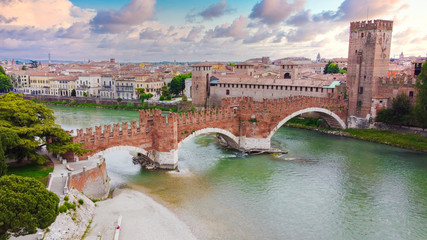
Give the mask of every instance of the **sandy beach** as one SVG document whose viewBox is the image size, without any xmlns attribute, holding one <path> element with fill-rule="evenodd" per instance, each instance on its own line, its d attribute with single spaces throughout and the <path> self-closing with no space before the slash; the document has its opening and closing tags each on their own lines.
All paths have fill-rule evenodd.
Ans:
<svg viewBox="0 0 427 240">
<path fill-rule="evenodd" d="M 120 215 L 122 216 L 120 228 L 120 239 L 153 239 L 172 240 L 183 239 L 187 240 L 196 239 L 187 225 L 178 219 L 176 215 L 166 208 L 149 197 L 140 192 L 129 189 L 116 189 L 113 194 L 113 198 L 96 203 L 95 213 L 89 233 L 85 239 L 97 239 L 99 232 L 102 236 L 102 239 L 113 239 L 115 230 L 117 226 L 117 221 Z"/>
</svg>

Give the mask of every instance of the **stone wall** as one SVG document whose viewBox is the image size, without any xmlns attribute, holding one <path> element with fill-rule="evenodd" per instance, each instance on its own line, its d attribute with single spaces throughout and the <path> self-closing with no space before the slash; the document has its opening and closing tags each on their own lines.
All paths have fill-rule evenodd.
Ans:
<svg viewBox="0 0 427 240">
<path fill-rule="evenodd" d="M 102 199 L 107 198 L 110 190 L 109 176 L 108 178 L 105 160 L 101 159 L 99 163 L 94 167 L 90 169 L 85 169 L 79 173 L 73 174 L 69 176 L 69 183 L 68 188 L 70 189 L 74 188 L 83 193 L 90 198 L 95 199 Z"/>
</svg>

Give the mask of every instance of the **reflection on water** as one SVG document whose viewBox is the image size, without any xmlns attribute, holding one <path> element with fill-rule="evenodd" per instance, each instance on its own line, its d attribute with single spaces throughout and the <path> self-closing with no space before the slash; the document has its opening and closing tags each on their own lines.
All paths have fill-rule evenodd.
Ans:
<svg viewBox="0 0 427 240">
<path fill-rule="evenodd" d="M 427 239 L 427 154 L 345 138 L 330 136 L 304 130 L 283 128 L 274 135 L 272 140 L 275 147 L 289 151 L 289 154 L 277 157 L 267 155 L 245 156 L 240 153 L 221 149 L 212 136 L 199 136 L 186 143 L 179 151 L 179 173 L 172 173 L 165 171 L 141 171 L 139 167 L 132 164 L 131 157 L 127 152 L 118 152 L 107 155 L 107 168 L 115 186 L 125 183 L 138 188 L 142 187 L 153 197 L 161 200 L 186 222 L 200 239 Z M 137 113 L 120 112 L 119 116 L 113 116 L 103 111 L 99 112 L 82 111 L 78 109 L 56 109 L 55 114 L 60 116 L 65 111 L 72 111 L 67 119 L 74 118 L 73 124 L 78 125 L 81 118 L 86 120 L 95 119 L 105 122 L 131 121 L 137 119 Z M 81 126 L 88 127 L 86 122 Z"/>
</svg>

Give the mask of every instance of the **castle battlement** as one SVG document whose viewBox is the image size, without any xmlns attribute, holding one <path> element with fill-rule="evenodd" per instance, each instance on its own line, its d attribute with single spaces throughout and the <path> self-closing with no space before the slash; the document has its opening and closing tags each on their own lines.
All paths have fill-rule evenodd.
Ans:
<svg viewBox="0 0 427 240">
<path fill-rule="evenodd" d="M 377 20 L 371 21 L 373 20 L 370 20 L 366 21 L 350 22 L 350 31 L 355 31 L 374 30 L 390 30 L 390 32 L 393 28 L 393 21 L 385 20 Z"/>
</svg>

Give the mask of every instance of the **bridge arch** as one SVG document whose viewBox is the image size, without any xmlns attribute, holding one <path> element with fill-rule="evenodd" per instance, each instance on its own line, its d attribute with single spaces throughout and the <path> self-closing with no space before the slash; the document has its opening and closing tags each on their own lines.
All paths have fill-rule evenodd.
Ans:
<svg viewBox="0 0 427 240">
<path fill-rule="evenodd" d="M 133 146 L 122 145 L 120 146 L 116 146 L 110 147 L 106 149 L 99 151 L 94 154 L 93 154 L 87 159 L 95 158 L 99 158 L 105 155 L 106 154 L 119 151 L 127 151 L 131 153 L 140 153 L 144 155 L 149 157 L 150 153 L 150 152 L 142 148 L 137 147 Z"/>
<path fill-rule="evenodd" d="M 239 148 L 239 138 L 229 131 L 223 129 L 217 128 L 205 128 L 193 132 L 188 136 L 181 140 L 178 144 L 178 149 L 185 143 L 189 141 L 191 139 L 199 135 L 213 133 L 217 133 L 221 135 L 227 142 L 227 143 L 232 146 L 230 147 Z"/>
<path fill-rule="evenodd" d="M 313 108 L 308 108 L 294 112 L 279 122 L 276 126 L 270 133 L 268 137 L 268 139 L 272 139 L 271 138 L 277 131 L 280 127 L 293 118 L 302 114 L 307 113 L 314 112 L 319 113 L 323 117 L 327 119 L 325 119 L 330 125 L 331 121 L 334 121 L 338 124 L 334 124 L 336 125 L 343 129 L 346 129 L 346 125 L 344 121 L 336 114 L 333 112 L 329 110 L 324 108 L 312 107 Z"/>
</svg>

